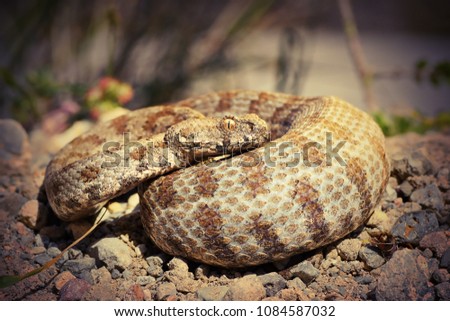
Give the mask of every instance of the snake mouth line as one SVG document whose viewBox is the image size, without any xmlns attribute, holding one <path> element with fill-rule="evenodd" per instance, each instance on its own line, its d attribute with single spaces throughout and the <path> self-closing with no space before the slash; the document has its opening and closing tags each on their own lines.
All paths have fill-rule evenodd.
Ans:
<svg viewBox="0 0 450 321">
<path fill-rule="evenodd" d="M 322 142 L 314 141 L 306 141 L 300 146 L 291 141 L 285 141 L 277 140 L 269 142 L 261 146 L 262 142 L 258 141 L 254 142 L 248 141 L 231 146 L 219 145 L 201 142 L 193 142 L 190 149 L 173 148 L 169 143 L 149 140 L 144 144 L 137 141 L 130 141 L 129 136 L 124 133 L 122 142 L 114 141 L 105 142 L 102 146 L 102 153 L 105 157 L 105 161 L 100 165 L 105 168 L 126 167 L 136 166 L 133 161 L 137 161 L 144 167 L 160 168 L 173 167 L 174 169 L 187 167 L 207 161 L 211 167 L 217 166 L 217 160 L 227 160 L 230 166 L 253 167 L 263 162 L 269 167 L 277 167 L 280 162 L 289 167 L 295 167 L 300 165 L 308 167 L 331 166 L 337 163 L 340 167 L 348 164 L 339 153 L 348 141 L 342 140 L 333 146 L 332 132 L 325 132 L 325 138 Z M 237 162 L 232 162 L 233 157 L 245 154 L 246 157 Z"/>
</svg>

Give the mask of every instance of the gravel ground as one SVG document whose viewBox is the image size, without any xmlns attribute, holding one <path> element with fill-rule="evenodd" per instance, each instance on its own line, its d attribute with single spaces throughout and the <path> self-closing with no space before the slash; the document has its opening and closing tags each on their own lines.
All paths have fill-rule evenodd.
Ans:
<svg viewBox="0 0 450 321">
<path fill-rule="evenodd" d="M 450 132 L 422 135 L 410 134 L 389 138 L 387 144 L 392 164 L 391 178 L 380 208 L 372 216 L 366 225 L 339 241 L 314 251 L 296 256 L 286 261 L 238 270 L 226 270 L 168 256 L 155 247 L 145 235 L 140 222 L 137 194 L 129 193 L 110 204 L 111 218 L 63 257 L 55 266 L 14 286 L 0 290 L 0 299 L 5 300 L 301 300 L 450 300 L 450 229 Z M 18 123 L 0 119 L 0 275 L 23 273 L 40 266 L 55 256 L 88 228 L 93 222 L 87 220 L 68 224 L 60 221 L 52 214 L 41 188 L 46 164 L 50 158 L 51 143 L 33 132 L 30 138 Z"/>
</svg>

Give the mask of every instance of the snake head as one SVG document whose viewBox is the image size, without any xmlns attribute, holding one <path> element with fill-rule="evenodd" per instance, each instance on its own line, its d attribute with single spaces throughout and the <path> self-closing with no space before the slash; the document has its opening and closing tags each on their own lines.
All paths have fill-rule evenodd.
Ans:
<svg viewBox="0 0 450 321">
<path fill-rule="evenodd" d="M 261 146 L 269 140 L 270 136 L 270 132 L 267 123 L 255 114 L 248 114 L 240 117 L 234 116 L 195 118 L 189 119 L 176 124 L 170 127 L 167 131 L 164 138 L 165 143 L 178 155 L 180 159 L 201 161 L 209 157 L 240 153 Z"/>
</svg>

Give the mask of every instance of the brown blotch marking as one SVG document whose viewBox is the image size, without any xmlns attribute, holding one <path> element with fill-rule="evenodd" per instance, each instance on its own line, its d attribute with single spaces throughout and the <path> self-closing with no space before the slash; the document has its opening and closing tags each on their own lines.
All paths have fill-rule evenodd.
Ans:
<svg viewBox="0 0 450 321">
<path fill-rule="evenodd" d="M 159 204 L 162 209 L 166 209 L 174 205 L 176 199 L 178 195 L 176 190 L 175 190 L 173 185 L 175 180 L 178 178 L 179 175 L 176 171 L 174 174 L 168 175 L 156 180 L 151 186 L 151 190 L 149 190 L 149 194 L 158 195 L 157 199 L 157 203 Z"/>
<path fill-rule="evenodd" d="M 259 100 L 251 100 L 250 102 L 249 111 L 247 112 L 252 113 L 258 114 L 259 110 L 260 102 Z"/>
<path fill-rule="evenodd" d="M 307 219 L 305 219 L 305 223 L 309 232 L 311 233 L 311 237 L 314 242 L 319 244 L 323 244 L 324 242 L 329 241 L 330 231 L 329 225 L 324 217 L 323 208 L 317 203 L 310 203 L 306 209 L 309 215 Z"/>
<path fill-rule="evenodd" d="M 215 192 L 219 186 L 216 179 L 214 177 L 214 169 L 206 166 L 198 168 L 196 172 L 198 184 L 193 188 L 200 196 L 209 197 L 213 197 Z"/>
<path fill-rule="evenodd" d="M 93 184 L 85 190 L 89 200 L 94 201 L 94 202 L 100 199 L 100 193 L 102 186 L 99 184 Z"/>
<path fill-rule="evenodd" d="M 371 192 L 368 187 L 366 181 L 367 183 L 367 177 L 365 172 L 359 163 L 359 160 L 354 158 L 347 161 L 346 174 L 349 179 L 353 185 L 355 185 L 358 191 L 359 195 L 360 204 L 360 208 L 362 211 L 361 216 L 365 217 L 369 214 L 371 207 Z"/>
<path fill-rule="evenodd" d="M 183 112 L 179 110 L 177 111 L 172 108 L 162 108 L 162 110 L 158 112 L 149 114 L 146 119 L 143 125 L 143 130 L 147 132 L 152 134 L 156 134 L 164 132 L 172 125 L 187 119 L 192 118 L 192 117 L 189 113 Z"/>
<path fill-rule="evenodd" d="M 278 234 L 276 230 L 273 226 L 274 222 L 262 219 L 262 215 L 260 213 L 257 217 L 253 217 L 252 220 L 254 222 L 249 222 L 246 229 L 253 235 L 256 240 L 258 245 L 264 248 L 265 253 L 279 253 L 283 251 L 284 245 L 280 242 Z"/>
<path fill-rule="evenodd" d="M 129 121 L 129 116 L 127 115 L 122 115 L 110 121 L 109 128 L 113 129 L 114 130 L 116 134 L 122 134 L 127 131 L 127 124 Z"/>
<path fill-rule="evenodd" d="M 235 96 L 235 94 L 234 93 L 226 92 L 227 93 L 223 93 L 220 95 L 220 99 L 217 104 L 216 111 L 221 112 L 227 111 L 231 108 L 233 104 L 233 100 Z"/>
<path fill-rule="evenodd" d="M 88 150 L 92 149 L 92 146 L 98 146 L 104 143 L 106 138 L 102 138 L 96 134 L 91 134 L 85 136 L 83 135 L 73 140 L 70 144 L 72 150 L 79 150 L 86 146 L 89 146 Z"/>
<path fill-rule="evenodd" d="M 305 223 L 311 235 L 311 237 L 316 243 L 320 243 L 329 236 L 329 227 L 324 217 L 324 211 L 319 200 L 320 193 L 312 186 L 307 178 L 302 176 L 302 179 L 296 182 L 296 187 L 294 191 L 293 198 L 296 203 L 300 204 L 300 209 L 296 211 L 296 215 L 308 215 L 305 218 Z"/>
<path fill-rule="evenodd" d="M 293 192 L 292 193 L 292 198 L 296 203 L 301 204 L 305 204 L 309 202 L 313 201 L 317 202 L 319 197 L 319 192 L 311 185 L 309 177 L 305 175 L 300 178 L 300 179 L 295 181 L 295 188 Z"/>
<path fill-rule="evenodd" d="M 234 253 L 228 245 L 230 241 L 222 235 L 222 229 L 224 221 L 223 221 L 221 213 L 211 208 L 206 204 L 202 204 L 195 213 L 195 217 L 197 221 L 204 233 L 203 234 L 202 239 L 204 247 L 210 252 L 211 252 L 222 261 L 226 261 L 233 262 L 235 258 L 234 257 Z"/>
<path fill-rule="evenodd" d="M 344 230 L 349 232 L 351 231 L 352 221 L 354 216 L 354 212 L 350 211 L 349 211 L 341 218 L 341 222 L 340 223 L 342 226 L 341 230 Z"/>
<path fill-rule="evenodd" d="M 130 157 L 135 160 L 141 161 L 146 155 L 147 150 L 145 146 L 140 146 L 140 147 L 133 149 L 130 153 Z"/>
<path fill-rule="evenodd" d="M 272 128 L 273 137 L 278 137 L 282 135 L 291 128 L 292 124 L 296 119 L 303 118 L 300 124 L 302 130 L 305 130 L 316 125 L 317 122 L 322 113 L 322 108 L 318 108 L 317 104 L 322 98 L 303 98 L 291 96 L 281 106 L 276 108 L 270 121 Z M 312 108 L 314 112 L 310 112 Z"/>
<path fill-rule="evenodd" d="M 264 163 L 259 163 L 257 166 L 245 167 L 246 171 L 242 181 L 242 185 L 249 189 L 252 197 L 256 197 L 258 195 L 262 194 L 266 195 L 270 193 L 270 192 L 267 186 L 270 182 L 270 178 L 266 175 L 265 170 Z"/>
<path fill-rule="evenodd" d="M 97 178 L 100 171 L 101 170 L 97 167 L 93 166 L 87 166 L 87 167 L 80 171 L 80 177 L 81 181 L 85 183 L 89 181 L 93 180 Z"/>
</svg>

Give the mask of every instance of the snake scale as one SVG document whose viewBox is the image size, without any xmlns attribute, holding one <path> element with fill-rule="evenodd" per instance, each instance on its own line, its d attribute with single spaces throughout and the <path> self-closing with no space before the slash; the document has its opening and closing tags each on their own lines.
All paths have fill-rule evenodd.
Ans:
<svg viewBox="0 0 450 321">
<path fill-rule="evenodd" d="M 137 186 L 140 198 L 142 223 L 146 232 L 157 246 L 169 254 L 227 268 L 251 266 L 284 259 L 296 254 L 312 250 L 335 241 L 353 231 L 367 220 L 380 200 L 389 178 L 389 164 L 385 150 L 384 137 L 379 127 L 368 114 L 335 97 L 303 97 L 285 94 L 244 90 L 236 90 L 208 94 L 187 99 L 175 104 L 139 109 L 97 126 L 65 146 L 48 165 L 44 184 L 49 202 L 57 216 L 66 221 L 72 221 L 91 214 L 108 200 Z M 214 156 L 217 152 L 234 156 L 204 161 L 205 157 Z M 206 139 L 206 146 L 198 142 Z M 265 144 L 270 135 L 271 141 Z"/>
</svg>

